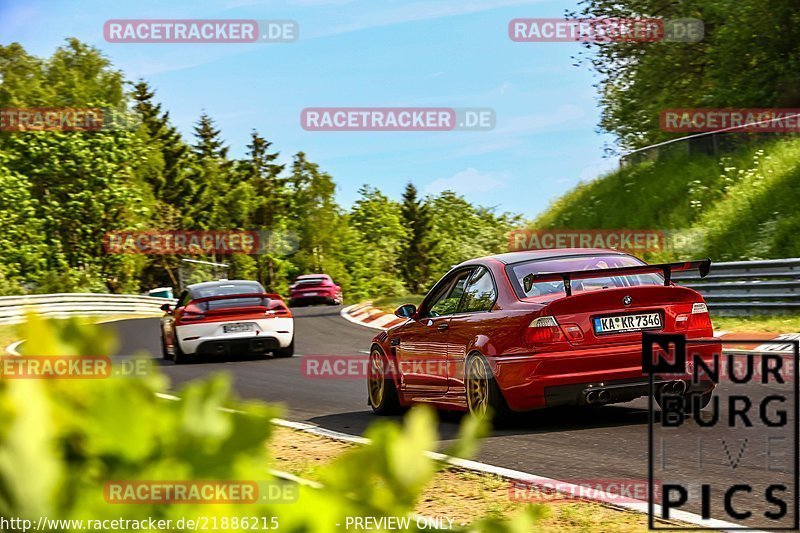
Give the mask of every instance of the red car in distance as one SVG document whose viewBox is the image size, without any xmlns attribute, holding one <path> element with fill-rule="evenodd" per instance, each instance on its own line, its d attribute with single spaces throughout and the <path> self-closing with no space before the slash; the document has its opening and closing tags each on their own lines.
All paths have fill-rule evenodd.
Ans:
<svg viewBox="0 0 800 533">
<path fill-rule="evenodd" d="M 670 280 L 672 272 L 697 269 L 704 277 L 710 268 L 710 260 L 650 266 L 631 255 L 608 249 L 566 249 L 516 252 L 470 260 L 454 267 L 428 293 L 418 308 L 411 304 L 399 307 L 395 314 L 408 320 L 373 338 L 367 375 L 369 404 L 376 414 L 392 414 L 407 406 L 424 403 L 441 409 L 469 411 L 481 418 L 491 412 L 501 419 L 514 412 L 564 405 L 599 405 L 626 402 L 649 394 L 649 380 L 642 367 L 642 331 L 685 334 L 688 348 L 709 362 L 722 346 L 708 342 L 714 332 L 703 296 L 691 289 L 674 285 Z M 679 395 L 704 407 L 709 403 L 715 386 L 710 380 L 692 384 L 691 374 L 654 377 L 658 402 L 663 394 Z M 702 345 L 690 341 L 707 339 Z"/>
<path fill-rule="evenodd" d="M 343 302 L 342 291 L 341 287 L 336 284 L 328 274 L 310 274 L 298 276 L 290 286 L 290 306 L 296 306 L 320 303 L 326 303 L 332 305 L 339 305 Z"/>
</svg>

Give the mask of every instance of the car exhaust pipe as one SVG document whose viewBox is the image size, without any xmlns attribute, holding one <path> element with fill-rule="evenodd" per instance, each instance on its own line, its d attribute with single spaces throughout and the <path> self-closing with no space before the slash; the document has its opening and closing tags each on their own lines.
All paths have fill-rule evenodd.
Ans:
<svg viewBox="0 0 800 533">
<path fill-rule="evenodd" d="M 602 390 L 597 393 L 597 402 L 603 404 L 608 403 L 610 400 L 610 393 L 606 390 Z"/>
<path fill-rule="evenodd" d="M 594 391 L 590 391 L 586 393 L 586 403 L 590 405 L 597 403 L 598 399 L 598 393 Z"/>
<path fill-rule="evenodd" d="M 687 385 L 685 381 L 679 380 L 668 382 L 662 386 L 662 394 L 667 394 L 680 395 L 684 394 L 687 389 Z"/>
</svg>

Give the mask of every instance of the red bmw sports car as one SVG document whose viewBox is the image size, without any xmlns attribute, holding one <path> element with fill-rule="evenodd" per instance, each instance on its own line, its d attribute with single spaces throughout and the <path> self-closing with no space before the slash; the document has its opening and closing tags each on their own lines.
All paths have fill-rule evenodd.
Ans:
<svg viewBox="0 0 800 533">
<path fill-rule="evenodd" d="M 698 292 L 671 283 L 672 272 L 697 269 L 704 277 L 710 268 L 711 260 L 650 266 L 629 254 L 603 249 L 567 249 L 508 253 L 467 261 L 451 269 L 429 292 L 418 309 L 412 304 L 401 306 L 395 313 L 407 321 L 375 336 L 371 347 L 368 375 L 368 403 L 377 414 L 391 414 L 410 404 L 421 403 L 448 410 L 468 410 L 479 417 L 491 412 L 498 418 L 516 412 L 561 405 L 597 405 L 626 402 L 649 394 L 649 381 L 642 368 L 642 331 L 684 334 L 693 353 L 709 360 L 722 347 L 707 340 L 714 336 L 706 303 Z M 706 407 L 715 387 L 711 380 L 692 384 L 690 373 L 683 376 L 655 376 L 657 402 L 662 393 L 685 396 Z M 707 339 L 704 345 L 692 344 L 692 339 Z"/>
</svg>

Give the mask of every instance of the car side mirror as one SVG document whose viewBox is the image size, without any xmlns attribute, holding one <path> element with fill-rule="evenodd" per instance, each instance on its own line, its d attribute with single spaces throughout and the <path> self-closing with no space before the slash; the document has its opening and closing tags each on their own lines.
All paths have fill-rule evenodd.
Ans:
<svg viewBox="0 0 800 533">
<path fill-rule="evenodd" d="M 406 304 L 397 308 L 394 313 L 397 316 L 401 318 L 412 318 L 416 314 L 417 310 L 416 306 L 413 304 Z"/>
<path fill-rule="evenodd" d="M 162 305 L 161 304 L 160 309 L 168 314 L 171 310 L 171 308 L 170 304 L 166 303 Z"/>
</svg>

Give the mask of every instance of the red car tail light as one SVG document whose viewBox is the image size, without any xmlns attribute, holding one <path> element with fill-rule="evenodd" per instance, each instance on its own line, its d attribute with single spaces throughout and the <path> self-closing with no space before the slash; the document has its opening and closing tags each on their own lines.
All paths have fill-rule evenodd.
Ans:
<svg viewBox="0 0 800 533">
<path fill-rule="evenodd" d="M 676 316 L 676 330 L 699 329 L 708 329 L 712 328 L 712 324 L 708 310 L 707 304 L 702 302 L 693 303 L 691 314 L 683 314 Z"/>
<path fill-rule="evenodd" d="M 689 328 L 693 329 L 712 328 L 712 324 L 706 303 L 701 302 L 697 303 L 693 303 L 692 312 L 689 319 Z"/>
<path fill-rule="evenodd" d="M 207 317 L 203 314 L 187 312 L 184 312 L 180 317 L 180 322 L 186 322 L 197 321 L 205 319 Z"/>
<path fill-rule="evenodd" d="M 265 315 L 270 316 L 290 316 L 290 312 L 288 308 L 283 305 L 272 305 L 265 311 Z"/>
<path fill-rule="evenodd" d="M 565 341 L 566 338 L 554 316 L 543 316 L 533 320 L 528 327 L 525 332 L 524 338 L 527 343 L 532 344 L 547 344 Z"/>
</svg>

